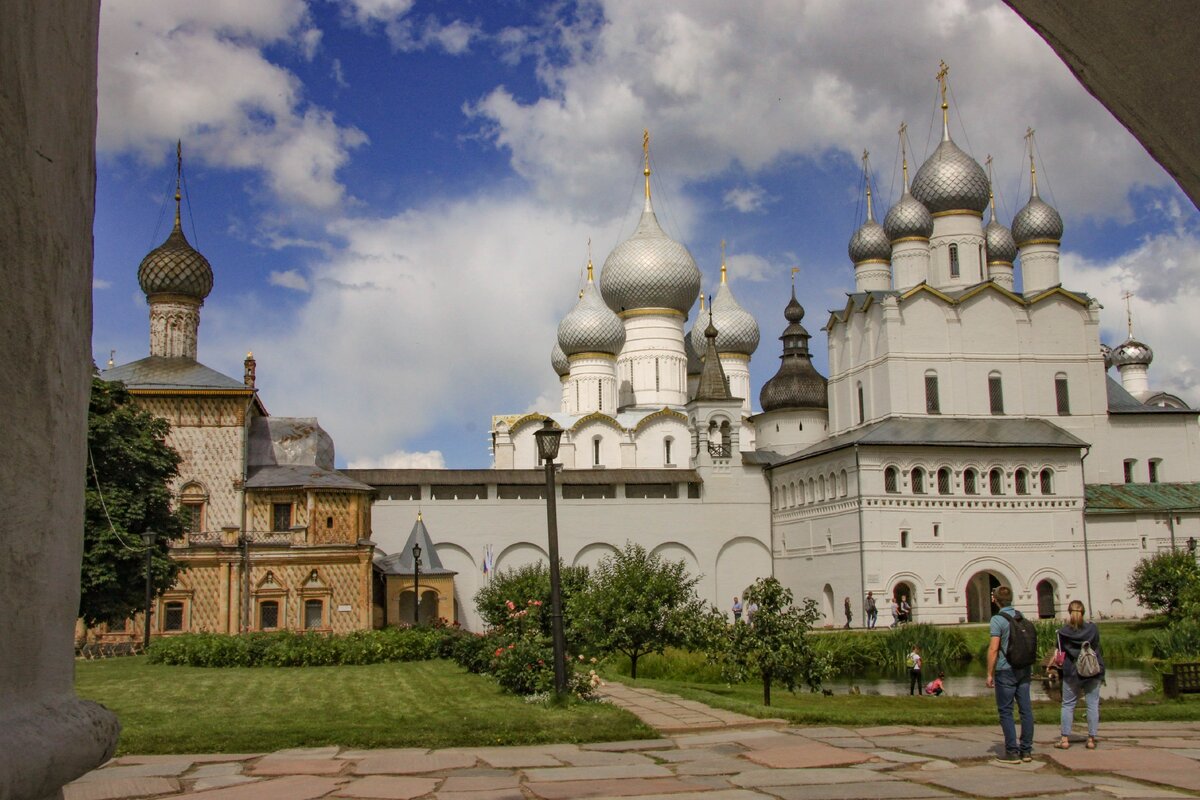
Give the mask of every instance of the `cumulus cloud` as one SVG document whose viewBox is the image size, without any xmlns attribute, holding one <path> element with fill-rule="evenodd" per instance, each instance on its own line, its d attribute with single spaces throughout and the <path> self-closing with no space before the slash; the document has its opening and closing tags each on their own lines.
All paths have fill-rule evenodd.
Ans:
<svg viewBox="0 0 1200 800">
<path fill-rule="evenodd" d="M 341 5 L 344 15 L 365 26 L 381 22 L 385 23 L 395 21 L 401 18 L 409 12 L 414 4 L 415 0 L 342 0 Z"/>
<path fill-rule="evenodd" d="M 766 192 L 762 187 L 755 185 L 731 187 L 725 194 L 723 200 L 726 208 L 732 208 L 742 213 L 752 213 L 761 210 L 768 199 Z"/>
<path fill-rule="evenodd" d="M 112 287 L 112 282 L 104 279 L 97 278 L 93 278 L 93 284 L 92 282 L 93 289 L 107 289 Z"/>
<path fill-rule="evenodd" d="M 135 152 L 154 164 L 160 161 L 176 138 L 186 139 L 188 155 L 220 167 L 263 171 L 273 193 L 290 201 L 319 208 L 331 208 L 342 201 L 346 192 L 335 173 L 348 162 L 350 151 L 366 142 L 366 135 L 352 126 L 341 126 L 330 111 L 306 102 L 301 81 L 291 72 L 266 58 L 265 48 L 293 46 L 302 57 L 311 58 L 320 41 L 320 31 L 313 27 L 303 0 L 257 0 L 252 4 L 231 0 L 208 0 L 200 4 L 183 0 L 128 0 L 104 4 L 101 9 L 97 148 L 103 153 Z"/>
<path fill-rule="evenodd" d="M 353 469 L 444 469 L 446 465 L 443 454 L 437 450 L 422 452 L 410 452 L 402 450 L 397 450 L 376 458 L 368 458 L 352 460 L 348 464 L 348 468 Z"/>
<path fill-rule="evenodd" d="M 284 271 L 271 271 L 268 280 L 271 285 L 277 286 L 302 292 L 308 292 L 310 287 L 306 278 L 295 270 L 288 270 Z"/>
<path fill-rule="evenodd" d="M 393 47 L 399 52 L 413 52 L 431 49 L 439 49 L 450 55 L 460 55 L 469 51 L 472 42 L 484 34 L 479 24 L 456 20 L 444 25 L 434 17 L 430 16 L 419 22 L 406 18 L 398 22 L 389 23 L 386 28 L 388 38 Z"/>
</svg>

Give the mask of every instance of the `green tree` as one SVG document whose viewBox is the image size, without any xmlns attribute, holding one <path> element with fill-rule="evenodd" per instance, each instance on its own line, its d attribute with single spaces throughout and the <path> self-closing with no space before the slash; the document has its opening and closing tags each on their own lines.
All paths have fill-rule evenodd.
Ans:
<svg viewBox="0 0 1200 800">
<path fill-rule="evenodd" d="M 547 562 L 538 562 L 499 572 L 476 593 L 474 600 L 478 612 L 488 626 L 496 628 L 511 624 L 512 603 L 517 610 L 526 608 L 530 600 L 539 601 L 545 610 L 535 616 L 545 636 L 551 636 L 551 614 L 549 566 Z M 568 650 L 578 652 L 580 645 L 573 620 L 568 611 L 575 597 L 585 591 L 590 576 L 586 566 L 566 566 L 560 561 L 561 594 L 564 613 L 564 635 Z"/>
<path fill-rule="evenodd" d="M 1200 568 L 1193 554 L 1182 550 L 1161 552 L 1143 559 L 1133 568 L 1128 583 L 1128 589 L 1144 607 L 1162 612 L 1173 618 L 1180 616 L 1185 598 L 1195 595 L 1200 584 Z"/>
<path fill-rule="evenodd" d="M 746 606 L 756 603 L 757 607 L 750 624 L 736 623 L 731 626 L 724 623 L 724 615 L 713 609 L 710 614 L 709 658 L 719 666 L 726 680 L 735 683 L 757 678 L 763 683 L 763 705 L 770 705 L 772 684 L 779 684 L 793 692 L 802 684 L 817 692 L 830 670 L 828 657 L 815 649 L 807 637 L 813 624 L 820 616 L 814 600 L 805 598 L 801 607 L 793 606 L 793 593 L 774 578 L 761 578 L 744 591 L 743 600 Z"/>
<path fill-rule="evenodd" d="M 619 652 L 629 657 L 631 664 L 631 677 L 636 679 L 638 659 L 641 655 L 652 652 L 662 654 L 666 647 L 686 645 L 691 639 L 704 609 L 694 590 L 699 578 L 688 576 L 684 562 L 667 561 L 636 544 L 627 542 L 621 550 L 603 558 L 593 571 L 590 584 L 573 608 L 576 624 L 588 645 L 603 653 Z"/>
<path fill-rule="evenodd" d="M 160 536 L 152 550 L 151 573 L 154 592 L 159 593 L 174 583 L 180 566 L 167 555 L 168 540 L 180 537 L 183 531 L 183 521 L 171 510 L 169 483 L 177 474 L 181 458 L 165 441 L 170 424 L 138 407 L 123 384 L 93 378 L 89 410 L 88 433 L 88 463 L 85 498 L 84 547 L 81 580 L 80 615 L 88 625 L 121 622 L 145 607 L 145 551 L 141 533 L 154 530 Z"/>
</svg>

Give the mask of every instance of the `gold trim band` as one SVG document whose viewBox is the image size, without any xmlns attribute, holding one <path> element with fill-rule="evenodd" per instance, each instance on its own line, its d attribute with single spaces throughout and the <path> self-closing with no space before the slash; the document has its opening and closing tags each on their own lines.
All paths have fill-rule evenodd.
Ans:
<svg viewBox="0 0 1200 800">
<path fill-rule="evenodd" d="M 936 218 L 953 215 L 967 215 L 982 219 L 983 213 L 972 209 L 951 209 L 949 210 L 934 213 L 930 216 Z"/>
<path fill-rule="evenodd" d="M 686 319 L 686 314 L 675 309 L 663 308 L 639 308 L 619 311 L 618 316 L 623 319 L 640 316 L 672 316 Z"/>
</svg>

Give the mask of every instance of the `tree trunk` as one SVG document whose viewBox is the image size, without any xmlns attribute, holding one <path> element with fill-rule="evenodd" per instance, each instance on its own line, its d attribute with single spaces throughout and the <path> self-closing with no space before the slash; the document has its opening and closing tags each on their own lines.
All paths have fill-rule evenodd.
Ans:
<svg viewBox="0 0 1200 800">
<path fill-rule="evenodd" d="M 763 701 L 764 705 L 769 706 L 771 705 L 771 676 L 769 672 L 763 672 Z"/>
<path fill-rule="evenodd" d="M 637 663 L 639 654 L 635 653 L 630 655 L 631 663 L 631 678 L 636 680 L 637 676 Z"/>
</svg>

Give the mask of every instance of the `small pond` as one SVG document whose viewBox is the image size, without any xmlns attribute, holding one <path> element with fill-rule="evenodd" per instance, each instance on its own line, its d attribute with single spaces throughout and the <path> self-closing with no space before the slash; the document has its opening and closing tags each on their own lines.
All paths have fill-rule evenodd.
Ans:
<svg viewBox="0 0 1200 800">
<path fill-rule="evenodd" d="M 856 685 L 863 694 L 886 696 L 907 695 L 909 690 L 908 672 L 895 674 L 874 673 L 856 676 L 838 676 L 824 682 L 823 687 L 837 694 L 846 694 Z M 1106 682 L 1101 689 L 1101 697 L 1113 699 L 1126 698 L 1158 687 L 1158 679 L 1155 671 L 1133 667 L 1111 667 L 1106 670 Z M 982 665 L 971 664 L 966 667 L 946 671 L 944 683 L 947 694 L 954 696 L 972 696 L 991 695 L 994 691 L 986 687 L 986 674 Z M 1032 699 L 1060 701 L 1061 695 L 1055 692 L 1052 697 L 1045 683 L 1034 678 Z M 927 683 L 936 677 L 936 671 L 925 670 L 922 682 Z"/>
</svg>

